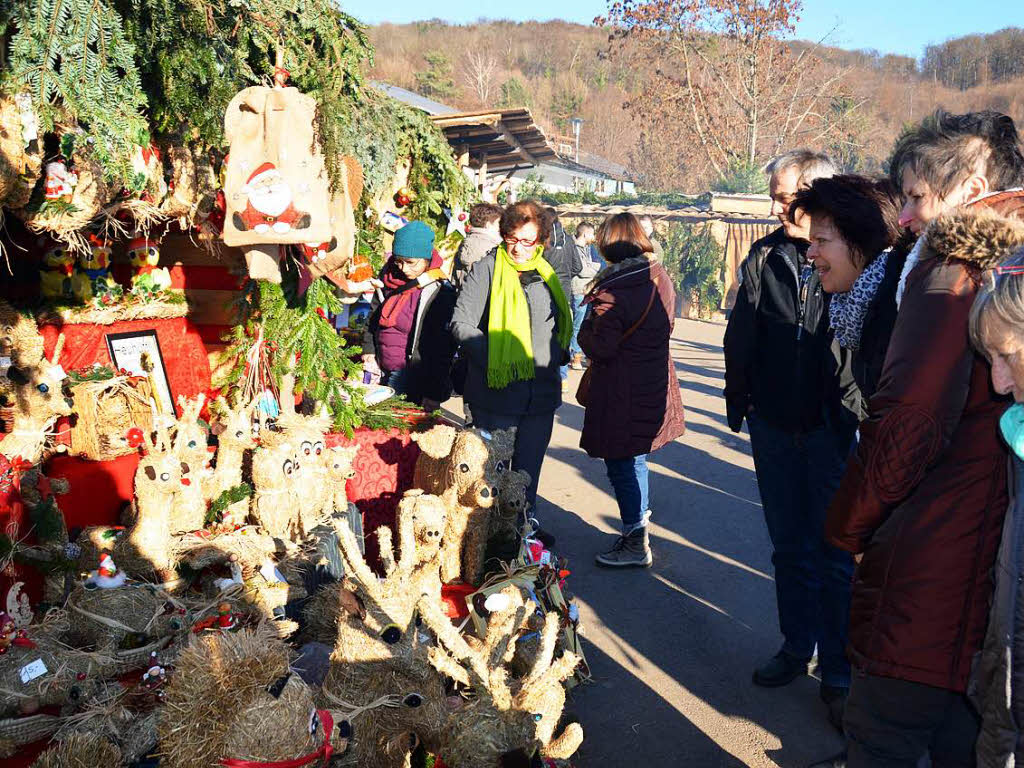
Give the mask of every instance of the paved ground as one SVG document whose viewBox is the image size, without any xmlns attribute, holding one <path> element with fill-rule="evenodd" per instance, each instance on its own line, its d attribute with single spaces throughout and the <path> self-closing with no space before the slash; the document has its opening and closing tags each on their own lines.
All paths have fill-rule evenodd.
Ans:
<svg viewBox="0 0 1024 768">
<path fill-rule="evenodd" d="M 756 688 L 750 680 L 754 667 L 775 652 L 780 644 L 769 550 L 746 434 L 733 435 L 724 421 L 722 324 L 678 321 L 673 348 L 687 416 L 687 434 L 651 457 L 651 488 L 653 569 L 613 574 L 593 566 L 592 555 L 608 544 L 619 519 L 602 463 L 588 458 L 578 447 L 583 411 L 570 396 L 560 410 L 541 480 L 539 512 L 544 526 L 557 537 L 557 550 L 570 558 L 570 586 L 579 600 L 585 632 L 585 648 L 595 683 L 574 690 L 571 705 L 587 735 L 576 764 L 582 768 L 605 766 L 775 766 L 799 768 L 838 750 L 842 742 L 826 722 L 815 679 L 808 677 L 776 691 Z M 573 372 L 572 392 L 579 375 Z"/>
</svg>

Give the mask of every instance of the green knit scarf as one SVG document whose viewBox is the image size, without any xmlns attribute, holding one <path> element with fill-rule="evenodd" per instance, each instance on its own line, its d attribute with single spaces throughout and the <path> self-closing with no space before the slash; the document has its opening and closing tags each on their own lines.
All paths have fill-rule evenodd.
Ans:
<svg viewBox="0 0 1024 768">
<path fill-rule="evenodd" d="M 543 257 L 543 246 L 539 246 L 530 261 L 520 264 L 515 263 L 502 243 L 497 250 L 494 275 L 491 286 L 488 325 L 488 359 L 487 380 L 489 388 L 501 390 L 516 380 L 532 380 L 535 374 L 530 315 L 525 293 L 520 282 L 519 273 L 534 270 L 541 276 L 553 296 L 558 312 L 556 320 L 558 340 L 561 347 L 567 350 L 572 332 L 572 321 L 569 306 L 559 280 L 552 267 Z"/>
</svg>

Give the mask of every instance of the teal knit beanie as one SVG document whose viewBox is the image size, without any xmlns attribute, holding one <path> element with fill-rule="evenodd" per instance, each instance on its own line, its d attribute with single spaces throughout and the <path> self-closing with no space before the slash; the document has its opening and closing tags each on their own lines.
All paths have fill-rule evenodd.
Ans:
<svg viewBox="0 0 1024 768">
<path fill-rule="evenodd" d="M 398 229 L 394 237 L 392 252 L 397 258 L 414 259 L 418 258 L 429 260 L 432 256 L 435 236 L 433 231 L 426 223 L 419 221 L 413 221 Z"/>
</svg>

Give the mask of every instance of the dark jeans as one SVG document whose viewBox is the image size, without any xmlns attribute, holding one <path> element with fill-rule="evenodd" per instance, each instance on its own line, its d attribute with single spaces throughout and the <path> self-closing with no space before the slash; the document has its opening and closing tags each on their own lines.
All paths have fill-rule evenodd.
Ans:
<svg viewBox="0 0 1024 768">
<path fill-rule="evenodd" d="M 642 523 L 649 504 L 649 473 L 645 455 L 623 459 L 605 459 L 608 476 L 614 490 L 621 517 L 623 534 L 627 534 Z"/>
<path fill-rule="evenodd" d="M 518 415 L 504 414 L 485 410 L 470 402 L 472 418 L 472 427 L 487 430 L 507 429 L 513 426 L 517 428 L 512 463 L 513 469 L 526 471 L 532 477 L 527 492 L 527 510 L 531 512 L 535 505 L 542 463 L 550 441 L 553 428 L 554 412 L 532 415 Z"/>
<path fill-rule="evenodd" d="M 855 674 L 846 705 L 844 723 L 848 746 L 847 768 L 916 768 L 924 754 L 930 755 L 932 768 L 969 768 L 975 765 L 974 745 L 979 733 L 979 720 L 964 694 L 918 683 L 871 675 Z"/>
<path fill-rule="evenodd" d="M 823 533 L 827 507 L 839 484 L 850 447 L 850 440 L 841 439 L 835 431 L 823 428 L 804 433 L 791 434 L 765 422 L 754 414 L 748 414 L 748 420 L 754 464 L 765 517 L 772 546 L 780 629 L 784 637 L 783 651 L 797 658 L 809 660 L 817 646 L 823 684 L 846 687 L 850 682 L 849 664 L 845 655 L 854 564 L 851 555 L 824 542 Z"/>
</svg>

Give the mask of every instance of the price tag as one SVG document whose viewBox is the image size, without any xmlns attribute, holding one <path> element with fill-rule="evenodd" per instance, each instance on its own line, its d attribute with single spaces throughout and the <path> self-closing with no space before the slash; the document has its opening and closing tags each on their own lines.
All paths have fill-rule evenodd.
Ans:
<svg viewBox="0 0 1024 768">
<path fill-rule="evenodd" d="M 26 684 L 39 677 L 46 674 L 48 671 L 42 659 L 38 659 L 21 668 L 19 673 L 22 684 Z"/>
</svg>

